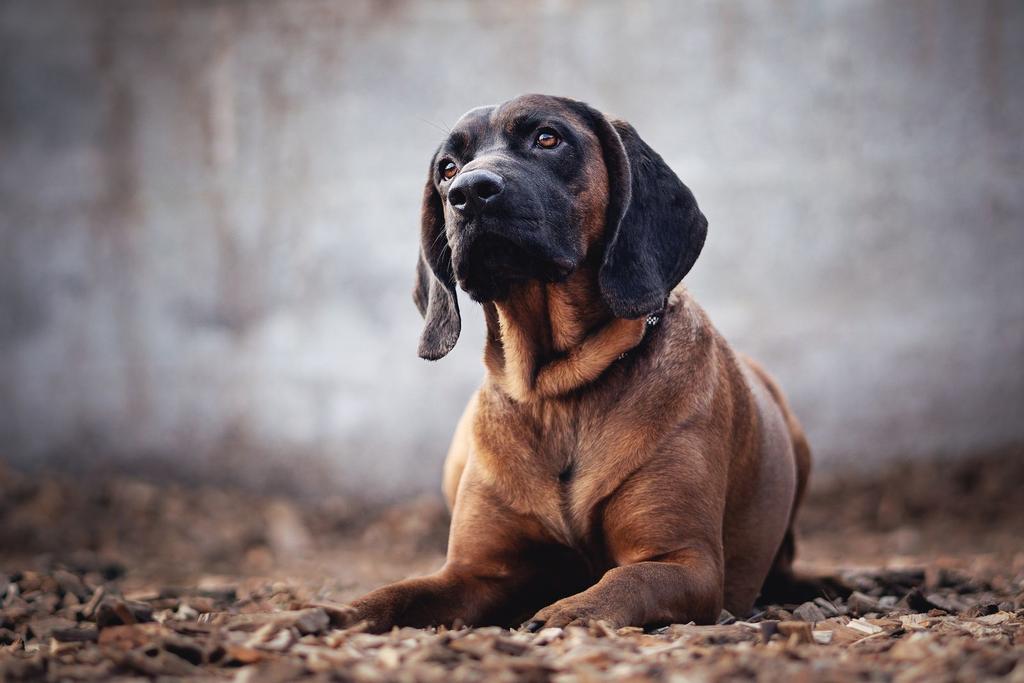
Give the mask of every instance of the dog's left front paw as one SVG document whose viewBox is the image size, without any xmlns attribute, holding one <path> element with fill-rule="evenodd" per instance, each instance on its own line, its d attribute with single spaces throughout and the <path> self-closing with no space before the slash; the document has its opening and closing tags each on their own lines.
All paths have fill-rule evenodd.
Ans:
<svg viewBox="0 0 1024 683">
<path fill-rule="evenodd" d="M 523 625 L 524 629 L 531 632 L 536 632 L 544 628 L 563 628 L 570 625 L 586 625 L 594 621 L 605 621 L 613 628 L 618 628 L 626 625 L 622 616 L 606 605 L 600 605 L 578 596 L 572 596 L 561 600 L 541 610 L 530 620 Z"/>
</svg>

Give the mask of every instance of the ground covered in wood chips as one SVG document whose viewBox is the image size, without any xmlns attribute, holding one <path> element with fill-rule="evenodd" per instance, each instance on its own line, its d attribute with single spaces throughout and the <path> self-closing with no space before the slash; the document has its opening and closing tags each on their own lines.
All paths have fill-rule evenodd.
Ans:
<svg viewBox="0 0 1024 683">
<path fill-rule="evenodd" d="M 403 629 L 376 636 L 345 625 L 343 603 L 382 583 L 434 569 L 442 562 L 447 518 L 439 499 L 425 497 L 381 508 L 356 504 L 350 497 L 320 497 L 313 502 L 241 491 L 225 485 L 169 484 L 139 477 L 26 473 L 0 468 L 0 680 L 483 681 L 779 680 L 966 681 L 995 679 L 1024 681 L 1024 451 L 1017 449 L 965 461 L 903 465 L 882 473 L 818 483 L 801 520 L 800 565 L 805 571 L 832 576 L 838 585 L 836 593 L 799 605 L 762 605 L 754 615 L 724 615 L 717 626 L 674 625 L 646 632 L 633 628 L 614 631 L 603 624 L 530 633 L 497 628 Z"/>
</svg>

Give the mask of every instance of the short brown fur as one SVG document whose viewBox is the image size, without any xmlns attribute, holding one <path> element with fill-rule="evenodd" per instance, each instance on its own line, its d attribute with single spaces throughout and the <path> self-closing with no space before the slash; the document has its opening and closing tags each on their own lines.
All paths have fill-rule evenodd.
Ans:
<svg viewBox="0 0 1024 683">
<path fill-rule="evenodd" d="M 567 280 L 557 283 L 517 282 L 504 300 L 484 303 L 487 332 L 484 356 L 487 375 L 459 422 L 444 470 L 443 491 L 453 512 L 447 562 L 439 572 L 382 588 L 353 603 L 354 615 L 379 632 L 396 625 L 425 626 L 451 623 L 512 625 L 532 616 L 534 625 L 559 626 L 599 618 L 618 626 L 684 622 L 714 623 L 723 607 L 739 617 L 748 613 L 765 583 L 780 585 L 792 578 L 793 522 L 810 470 L 810 452 L 800 426 L 773 380 L 755 362 L 734 353 L 681 284 L 671 293 L 657 326 L 614 317 L 600 295 L 598 277 L 608 186 L 601 154 L 586 157 L 595 191 L 584 194 L 580 238 L 586 243 L 587 259 Z"/>
</svg>

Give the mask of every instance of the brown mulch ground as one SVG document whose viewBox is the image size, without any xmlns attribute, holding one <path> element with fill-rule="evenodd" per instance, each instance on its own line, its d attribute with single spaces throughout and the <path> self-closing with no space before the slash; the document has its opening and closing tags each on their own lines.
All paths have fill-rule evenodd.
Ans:
<svg viewBox="0 0 1024 683">
<path fill-rule="evenodd" d="M 140 478 L 27 474 L 0 468 L 0 680 L 243 680 L 435 681 L 772 680 L 968 681 L 994 679 L 1024 681 L 1024 454 L 1019 448 L 966 461 L 907 464 L 873 475 L 818 483 L 801 519 L 801 567 L 833 577 L 847 588 L 839 594 L 800 605 L 765 605 L 738 622 L 726 614 L 718 626 L 675 625 L 657 630 L 591 628 L 548 629 L 536 634 L 492 628 L 401 630 L 377 636 L 342 626 L 342 603 L 384 582 L 431 570 L 442 562 L 447 517 L 438 498 L 426 497 L 383 508 L 369 508 L 340 497 L 307 502 L 210 486 L 166 484 Z"/>
</svg>

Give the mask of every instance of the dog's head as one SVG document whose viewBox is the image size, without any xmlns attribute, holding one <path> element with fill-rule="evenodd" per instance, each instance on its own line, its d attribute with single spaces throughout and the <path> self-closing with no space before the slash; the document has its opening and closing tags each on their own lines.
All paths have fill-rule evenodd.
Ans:
<svg viewBox="0 0 1024 683">
<path fill-rule="evenodd" d="M 703 246 L 707 224 L 690 191 L 627 122 L 612 121 L 584 103 L 560 97 L 525 95 L 500 105 L 473 109 L 462 117 L 432 158 L 423 197 L 420 253 L 414 299 L 426 322 L 418 353 L 426 359 L 440 359 L 455 346 L 461 326 L 455 285 L 461 286 L 476 302 L 499 301 L 508 296 L 511 283 L 524 280 L 560 281 L 575 271 L 594 250 L 600 250 L 599 292 L 615 317 L 636 318 L 661 310 L 668 295 L 691 268 Z"/>
</svg>

